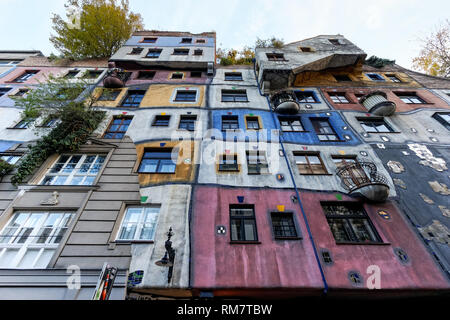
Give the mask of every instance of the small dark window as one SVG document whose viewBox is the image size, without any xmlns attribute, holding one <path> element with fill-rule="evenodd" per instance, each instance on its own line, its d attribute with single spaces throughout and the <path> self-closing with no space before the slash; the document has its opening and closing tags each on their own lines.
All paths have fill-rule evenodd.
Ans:
<svg viewBox="0 0 450 320">
<path fill-rule="evenodd" d="M 369 133 L 379 133 L 394 132 L 390 126 L 381 118 L 357 118 L 364 130 Z"/>
<path fill-rule="evenodd" d="M 394 92 L 404 103 L 411 104 L 422 104 L 427 103 L 415 93 L 399 92 Z"/>
<path fill-rule="evenodd" d="M 195 125 L 197 118 L 197 116 L 195 115 L 181 115 L 180 119 L 179 126 L 178 128 L 182 130 L 194 131 L 195 129 Z"/>
<path fill-rule="evenodd" d="M 374 73 L 367 73 L 369 74 L 365 74 L 373 81 L 385 81 L 385 80 L 381 75 Z"/>
<path fill-rule="evenodd" d="M 235 171 L 235 172 L 239 171 L 239 166 L 237 160 L 237 155 L 235 154 L 223 154 L 219 156 L 219 171 Z"/>
<path fill-rule="evenodd" d="M 196 39 L 196 43 L 206 43 L 206 40 L 204 39 Z"/>
<path fill-rule="evenodd" d="M 243 80 L 242 75 L 242 73 L 238 72 L 226 72 L 225 75 L 225 80 L 228 81 L 241 81 Z"/>
<path fill-rule="evenodd" d="M 168 126 L 170 121 L 170 115 L 157 115 L 156 117 L 155 115 L 154 122 L 153 120 L 152 126 Z"/>
<path fill-rule="evenodd" d="M 265 151 L 253 150 L 249 150 L 247 151 L 246 152 L 247 161 L 248 173 L 250 175 L 259 175 L 263 173 L 269 173 L 269 170 Z"/>
<path fill-rule="evenodd" d="M 187 102 L 195 102 L 196 100 L 197 91 L 191 90 L 177 90 L 175 101 L 180 102 L 184 101 Z"/>
<path fill-rule="evenodd" d="M 4 95 L 11 90 L 9 89 L 11 88 L 0 88 L 0 97 Z"/>
<path fill-rule="evenodd" d="M 295 91 L 294 93 L 299 103 L 315 103 L 319 102 L 314 93 L 315 92 L 309 91 Z"/>
<path fill-rule="evenodd" d="M 330 124 L 327 118 L 311 118 L 310 120 L 318 137 L 320 141 L 337 141 L 340 139 L 339 138 Z"/>
<path fill-rule="evenodd" d="M 232 130 L 239 129 L 239 127 L 238 116 L 222 116 L 222 130 Z"/>
<path fill-rule="evenodd" d="M 127 96 L 123 102 L 122 103 L 122 107 L 139 107 L 140 104 L 145 94 L 145 91 L 143 90 L 129 90 Z"/>
<path fill-rule="evenodd" d="M 160 55 L 162 51 L 162 49 L 149 49 L 146 55 L 146 58 L 159 58 Z"/>
<path fill-rule="evenodd" d="M 257 241 L 258 239 L 257 235 L 255 214 L 254 209 L 254 205 L 230 205 L 230 221 L 231 237 L 231 241 Z"/>
<path fill-rule="evenodd" d="M 266 53 L 266 55 L 269 61 L 286 61 L 283 53 Z"/>
<path fill-rule="evenodd" d="M 182 73 L 178 73 L 179 72 L 175 73 L 172 73 L 171 78 L 172 79 L 183 79 L 184 74 Z"/>
<path fill-rule="evenodd" d="M 340 39 L 328 39 L 329 42 L 334 45 L 341 45 L 340 41 L 338 40 Z"/>
<path fill-rule="evenodd" d="M 322 259 L 325 265 L 326 264 L 328 265 L 333 263 L 332 256 L 331 258 L 331 254 L 330 252 L 326 250 L 322 250 L 321 253 L 322 255 Z"/>
<path fill-rule="evenodd" d="M 23 74 L 13 80 L 13 82 L 22 83 L 28 80 L 40 71 L 38 70 L 26 70 Z"/>
<path fill-rule="evenodd" d="M 246 90 L 222 90 L 222 102 L 248 102 L 248 100 Z"/>
<path fill-rule="evenodd" d="M 125 117 L 121 116 L 117 116 L 119 117 L 114 117 L 104 135 L 105 140 L 106 139 L 122 139 L 131 123 L 133 117 L 127 116 Z"/>
<path fill-rule="evenodd" d="M 203 55 L 203 50 L 201 49 L 195 49 L 194 51 L 194 55 L 201 56 L 199 55 Z"/>
<path fill-rule="evenodd" d="M 175 161 L 172 158 L 172 153 L 173 149 L 169 148 L 150 148 L 144 150 L 144 154 L 141 161 L 138 172 L 143 173 L 175 173 L 176 169 L 176 158 Z"/>
<path fill-rule="evenodd" d="M 156 71 L 139 71 L 137 79 L 142 80 L 149 80 L 153 79 L 156 73 Z"/>
<path fill-rule="evenodd" d="M 392 74 L 386 74 L 385 76 L 391 81 L 393 82 L 400 83 L 402 82 L 396 75 Z"/>
<path fill-rule="evenodd" d="M 193 71 L 190 73 L 190 77 L 193 78 L 201 78 L 202 76 L 202 72 L 200 71 Z"/>
<path fill-rule="evenodd" d="M 450 130 L 450 113 L 438 112 L 433 115 L 433 118 L 440 122 L 441 124 L 449 130 Z"/>
<path fill-rule="evenodd" d="M 261 129 L 259 124 L 259 120 L 258 117 L 252 116 L 246 116 L 247 129 L 250 129 L 257 130 Z"/>
<path fill-rule="evenodd" d="M 78 76 L 79 71 L 77 70 L 71 70 L 63 77 L 67 79 L 72 79 L 76 77 L 77 74 Z"/>
<path fill-rule="evenodd" d="M 299 47 L 300 51 L 303 52 L 313 52 L 312 48 L 310 47 Z"/>
<path fill-rule="evenodd" d="M 339 82 L 345 82 L 352 81 L 348 75 L 333 75 L 335 79 Z"/>
<path fill-rule="evenodd" d="M 279 116 L 278 118 L 280 123 L 281 129 L 282 131 L 287 132 L 293 131 L 294 132 L 299 132 L 304 131 L 304 129 L 301 122 L 301 118 L 298 116 Z"/>
<path fill-rule="evenodd" d="M 294 152 L 294 158 L 300 174 L 305 175 L 313 175 L 328 174 L 327 170 L 320 156 L 320 153 L 316 152 Z"/>
<path fill-rule="evenodd" d="M 189 49 L 174 49 L 173 54 L 174 55 L 188 55 L 189 53 Z"/>
<path fill-rule="evenodd" d="M 137 55 L 142 53 L 143 49 L 143 48 L 138 47 L 136 48 L 132 48 L 132 51 L 128 54 L 133 55 Z"/>
<path fill-rule="evenodd" d="M 298 237 L 292 213 L 290 212 L 272 212 L 271 215 L 273 231 L 276 238 L 280 239 L 285 238 L 296 238 Z"/>
<path fill-rule="evenodd" d="M 334 92 L 332 93 L 328 93 L 333 103 L 342 104 L 344 104 L 349 103 L 349 102 L 345 94 L 345 93 L 338 92 L 334 93 Z"/>
<path fill-rule="evenodd" d="M 101 95 L 98 99 L 100 101 L 115 101 L 121 92 L 121 90 L 114 90 L 104 89 Z"/>
<path fill-rule="evenodd" d="M 192 38 L 182 38 L 181 41 L 181 43 L 192 43 Z"/>
<path fill-rule="evenodd" d="M 155 37 L 144 37 L 141 42 L 144 43 L 155 43 L 157 40 L 157 38 Z"/>
</svg>

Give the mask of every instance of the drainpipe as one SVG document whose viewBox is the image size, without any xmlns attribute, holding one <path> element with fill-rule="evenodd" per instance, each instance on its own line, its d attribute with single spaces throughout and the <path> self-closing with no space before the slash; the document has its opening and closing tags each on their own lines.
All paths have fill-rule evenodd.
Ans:
<svg viewBox="0 0 450 320">
<path fill-rule="evenodd" d="M 318 265 L 322 280 L 324 285 L 324 289 L 323 292 L 325 296 L 328 291 L 328 286 L 320 259 L 317 250 L 307 217 L 304 210 L 299 191 L 297 187 L 287 155 L 285 151 L 284 145 L 282 139 L 282 135 L 279 135 L 279 142 L 281 146 L 287 167 L 294 187 L 298 202 L 308 234 L 310 240 L 312 245 L 316 261 Z M 255 59 L 253 59 L 254 73 L 260 95 L 265 97 L 267 101 L 272 117 L 275 127 L 276 125 L 276 120 L 275 115 L 271 107 L 270 101 L 267 95 L 264 95 L 261 91 L 258 78 L 256 74 L 256 70 Z"/>
</svg>

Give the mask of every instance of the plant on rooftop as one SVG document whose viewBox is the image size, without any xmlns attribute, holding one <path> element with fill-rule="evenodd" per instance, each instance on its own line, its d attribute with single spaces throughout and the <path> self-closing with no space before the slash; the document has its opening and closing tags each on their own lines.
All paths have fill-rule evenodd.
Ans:
<svg viewBox="0 0 450 320">
<path fill-rule="evenodd" d="M 371 56 L 371 57 L 365 60 L 364 64 L 377 68 L 381 68 L 387 65 L 391 65 L 395 63 L 395 60 L 392 60 L 380 58 L 376 56 Z"/>
</svg>

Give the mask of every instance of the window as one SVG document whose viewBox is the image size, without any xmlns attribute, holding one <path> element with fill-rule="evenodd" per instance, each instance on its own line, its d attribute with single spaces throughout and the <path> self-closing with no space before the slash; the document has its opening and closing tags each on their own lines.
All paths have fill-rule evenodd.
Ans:
<svg viewBox="0 0 450 320">
<path fill-rule="evenodd" d="M 372 118 L 357 118 L 364 130 L 369 133 L 379 133 L 394 132 L 392 128 L 385 122 L 383 118 L 374 118 L 370 117 Z"/>
<path fill-rule="evenodd" d="M 158 206 L 133 206 L 126 209 L 125 215 L 121 225 L 117 240 L 122 241 L 150 241 L 154 240 L 154 238 L 160 207 Z"/>
<path fill-rule="evenodd" d="M 450 130 L 450 113 L 446 113 L 438 112 L 440 113 L 435 113 L 433 116 L 433 118 L 440 122 L 443 125 L 449 130 Z"/>
<path fill-rule="evenodd" d="M 102 73 L 104 71 L 100 71 L 88 70 L 88 71 L 84 73 L 83 78 L 88 79 L 95 79 L 99 77 Z"/>
<path fill-rule="evenodd" d="M 129 90 L 127 96 L 123 102 L 122 103 L 122 107 L 139 107 L 140 104 L 145 94 L 145 91 L 143 90 Z"/>
<path fill-rule="evenodd" d="M 301 175 L 313 175 L 328 174 L 327 170 L 320 156 L 320 153 L 316 152 L 294 152 L 295 162 Z"/>
<path fill-rule="evenodd" d="M 269 61 L 286 61 L 283 53 L 266 53 L 266 55 Z"/>
<path fill-rule="evenodd" d="M 157 41 L 157 37 L 145 37 L 140 41 L 143 43 L 155 43 Z"/>
<path fill-rule="evenodd" d="M 222 90 L 222 102 L 248 102 L 248 100 L 246 90 Z"/>
<path fill-rule="evenodd" d="M 181 43 L 192 43 L 192 38 L 182 38 L 181 41 Z"/>
<path fill-rule="evenodd" d="M 200 71 L 193 71 L 190 73 L 190 77 L 193 78 L 201 78 L 202 76 L 202 72 Z"/>
<path fill-rule="evenodd" d="M 262 174 L 269 173 L 268 165 L 265 151 L 253 150 L 249 150 L 247 151 L 246 152 L 247 160 L 248 174 L 251 175 L 257 175 Z"/>
<path fill-rule="evenodd" d="M 247 116 L 245 117 L 246 121 L 247 129 L 250 129 L 257 130 L 261 129 L 260 126 L 258 117 L 252 116 Z"/>
<path fill-rule="evenodd" d="M 239 171 L 239 166 L 237 160 L 237 155 L 235 154 L 223 154 L 219 156 L 219 171 Z"/>
<path fill-rule="evenodd" d="M 299 50 L 302 52 L 313 52 L 313 49 L 310 47 L 299 47 Z"/>
<path fill-rule="evenodd" d="M 239 127 L 238 116 L 222 116 L 222 130 L 232 130 L 239 129 Z"/>
<path fill-rule="evenodd" d="M 381 75 L 374 73 L 367 73 L 366 76 L 373 81 L 385 81 L 385 80 Z"/>
<path fill-rule="evenodd" d="M 142 53 L 143 49 L 143 48 L 138 47 L 136 48 L 132 48 L 132 51 L 128 54 L 133 55 L 138 55 Z"/>
<path fill-rule="evenodd" d="M 26 70 L 23 74 L 13 80 L 12 82 L 22 83 L 28 80 L 40 71 L 38 70 Z"/>
<path fill-rule="evenodd" d="M 122 139 L 127 131 L 128 128 L 132 121 L 133 117 L 127 116 L 128 117 L 118 116 L 114 117 L 105 133 L 103 138 L 108 139 Z"/>
<path fill-rule="evenodd" d="M 348 99 L 346 97 L 345 93 L 328 93 L 332 101 L 332 102 L 337 103 L 349 103 Z"/>
<path fill-rule="evenodd" d="M 16 129 L 24 129 L 28 128 L 30 124 L 35 120 L 33 119 L 24 119 L 22 120 L 16 124 L 13 128 Z"/>
<path fill-rule="evenodd" d="M 30 89 L 20 89 L 13 95 L 16 97 L 22 97 L 26 95 L 27 92 L 28 94 L 29 90 Z"/>
<path fill-rule="evenodd" d="M 402 82 L 396 75 L 392 74 L 385 74 L 385 75 L 389 80 L 393 82 L 400 83 Z"/>
<path fill-rule="evenodd" d="M 299 103 L 315 103 L 319 102 L 314 93 L 315 92 L 309 91 L 295 91 L 294 93 Z"/>
<path fill-rule="evenodd" d="M 0 155 L 0 159 L 12 165 L 16 164 L 18 161 L 22 156 L 20 155 Z"/>
<path fill-rule="evenodd" d="M 322 203 L 322 207 L 333 235 L 335 239 L 336 243 L 382 243 L 381 239 L 377 233 L 370 220 L 363 208 L 362 205 L 354 203 Z"/>
<path fill-rule="evenodd" d="M 0 234 L 0 268 L 46 268 L 69 226 L 74 214 L 70 212 L 45 212 L 37 211 L 35 212 L 16 212 Z"/>
<path fill-rule="evenodd" d="M 152 124 L 152 126 L 168 126 L 170 121 L 170 115 L 156 115 Z"/>
<path fill-rule="evenodd" d="M 339 82 L 345 82 L 352 81 L 348 75 L 333 75 L 335 79 Z"/>
<path fill-rule="evenodd" d="M 425 101 L 414 93 L 398 92 L 394 92 L 402 101 L 408 104 L 422 104 L 426 103 Z"/>
<path fill-rule="evenodd" d="M 194 51 L 194 55 L 199 56 L 203 55 L 203 50 L 201 49 L 195 49 Z"/>
<path fill-rule="evenodd" d="M 183 79 L 184 75 L 185 74 L 178 72 L 173 73 L 171 75 L 171 79 Z"/>
<path fill-rule="evenodd" d="M 292 212 L 272 212 L 271 214 L 272 226 L 275 238 L 277 239 L 286 238 L 298 238 Z"/>
<path fill-rule="evenodd" d="M 149 49 L 146 55 L 146 58 L 159 58 L 160 55 L 162 51 L 162 49 Z"/>
<path fill-rule="evenodd" d="M 10 88 L 0 88 L 0 97 L 4 95 L 5 94 L 10 91 Z"/>
<path fill-rule="evenodd" d="M 182 130 L 194 131 L 195 129 L 195 125 L 197 118 L 197 116 L 195 115 L 181 115 L 180 119 L 179 126 L 178 128 Z"/>
<path fill-rule="evenodd" d="M 345 185 L 361 185 L 366 183 L 370 180 L 367 175 L 363 168 L 359 163 L 355 155 L 349 155 L 345 156 L 339 155 L 332 155 L 332 160 L 335 164 L 338 170 L 347 166 L 347 170 L 346 175 L 342 178 Z"/>
<path fill-rule="evenodd" d="M 66 79 L 72 79 L 76 77 L 78 75 L 79 71 L 77 70 L 71 70 L 63 77 Z"/>
<path fill-rule="evenodd" d="M 318 137 L 320 141 L 335 141 L 339 140 L 339 138 L 331 126 L 327 118 L 314 118 L 316 119 L 311 118 L 311 122 Z"/>
<path fill-rule="evenodd" d="M 206 43 L 206 40 L 204 39 L 196 39 L 196 43 Z"/>
<path fill-rule="evenodd" d="M 329 42 L 334 45 L 341 45 L 340 41 L 338 40 L 340 39 L 328 39 Z"/>
<path fill-rule="evenodd" d="M 304 131 L 304 129 L 301 122 L 301 118 L 299 116 L 291 117 L 285 117 L 279 116 L 278 118 L 280 123 L 281 129 L 282 131 L 287 132 L 292 132 L 290 131 L 299 132 Z"/>
<path fill-rule="evenodd" d="M 231 241 L 257 241 L 258 239 L 257 235 L 255 214 L 254 209 L 254 205 L 230 205 L 230 217 Z"/>
<path fill-rule="evenodd" d="M 105 155 L 87 154 L 67 154 L 65 155 L 61 155 L 54 165 L 48 171 L 41 184 L 44 185 L 92 185 L 94 182 L 105 160 Z"/>
<path fill-rule="evenodd" d="M 120 94 L 121 92 L 121 90 L 115 90 L 107 89 L 103 89 L 101 96 L 98 99 L 98 101 L 115 101 Z"/>
<path fill-rule="evenodd" d="M 145 150 L 138 171 L 140 173 L 175 173 L 176 167 L 176 159 L 172 160 L 172 148 L 150 148 Z"/>
<path fill-rule="evenodd" d="M 197 95 L 197 91 L 193 90 L 177 90 L 175 101 L 180 102 L 195 102 L 196 100 Z"/>
<path fill-rule="evenodd" d="M 241 72 L 226 72 L 225 75 L 225 80 L 228 81 L 241 81 L 243 80 Z"/>
<path fill-rule="evenodd" d="M 153 79 L 156 73 L 155 71 L 139 71 L 137 79 L 142 80 L 149 80 Z"/>
<path fill-rule="evenodd" d="M 58 119 L 59 118 L 49 117 L 45 119 L 41 126 L 44 127 L 53 127 L 57 124 L 58 120 Z"/>
<path fill-rule="evenodd" d="M 173 54 L 174 55 L 188 55 L 189 53 L 189 49 L 174 49 Z"/>
<path fill-rule="evenodd" d="M 20 61 L 4 60 L 0 60 L 0 66 L 9 65 L 15 65 L 19 63 Z"/>
</svg>

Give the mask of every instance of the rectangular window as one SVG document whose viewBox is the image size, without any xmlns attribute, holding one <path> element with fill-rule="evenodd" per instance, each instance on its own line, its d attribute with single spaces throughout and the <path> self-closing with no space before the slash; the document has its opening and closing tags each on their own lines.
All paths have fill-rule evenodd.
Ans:
<svg viewBox="0 0 450 320">
<path fill-rule="evenodd" d="M 78 75 L 79 71 L 77 70 L 71 70 L 63 77 L 66 79 L 72 79 L 76 77 Z"/>
<path fill-rule="evenodd" d="M 0 155 L 0 159 L 12 165 L 16 164 L 18 161 L 22 156 L 20 155 Z"/>
<path fill-rule="evenodd" d="M 201 49 L 195 49 L 194 51 L 194 55 L 199 56 L 203 55 L 203 50 Z"/>
<path fill-rule="evenodd" d="M 288 238 L 298 238 L 298 236 L 295 225 L 293 215 L 291 212 L 272 212 L 271 215 L 272 224 L 274 235 L 276 239 Z"/>
<path fill-rule="evenodd" d="M 52 167 L 48 171 L 41 184 L 44 185 L 92 185 L 94 182 L 104 162 L 106 157 L 105 155 L 87 154 L 68 154 L 64 155 L 61 155 Z"/>
<path fill-rule="evenodd" d="M 26 70 L 23 74 L 13 80 L 12 82 L 22 83 L 28 80 L 40 71 L 38 70 Z"/>
<path fill-rule="evenodd" d="M 372 118 L 357 118 L 361 125 L 364 130 L 369 133 L 381 133 L 394 132 L 394 130 L 385 122 L 383 118 L 374 118 L 370 117 Z"/>
<path fill-rule="evenodd" d="M 170 119 L 170 115 L 156 115 L 152 124 L 152 126 L 169 126 Z"/>
<path fill-rule="evenodd" d="M 266 55 L 269 61 L 286 61 L 283 53 L 266 53 Z"/>
<path fill-rule="evenodd" d="M 1 232 L 0 235 L 0 268 L 20 268 L 25 269 L 30 268 L 36 268 L 45 269 L 53 256 L 69 226 L 74 214 L 70 212 L 44 212 L 38 211 L 36 212 L 16 212 Z"/>
<path fill-rule="evenodd" d="M 83 78 L 88 79 L 95 79 L 99 77 L 102 73 L 104 71 L 89 70 L 88 71 L 84 73 Z"/>
<path fill-rule="evenodd" d="M 195 115 L 181 115 L 180 119 L 179 126 L 178 128 L 182 130 L 193 131 L 195 130 L 195 126 L 197 118 L 197 116 Z"/>
<path fill-rule="evenodd" d="M 145 91 L 143 90 L 129 90 L 127 96 L 122 103 L 121 107 L 139 107 L 140 104 L 145 94 Z"/>
<path fill-rule="evenodd" d="M 196 39 L 196 43 L 206 43 L 206 40 L 204 39 Z"/>
<path fill-rule="evenodd" d="M 282 131 L 287 132 L 299 132 L 304 131 L 304 129 L 301 122 L 301 118 L 298 116 L 289 117 L 285 117 L 279 116 L 278 118 L 280 123 L 281 129 Z"/>
<path fill-rule="evenodd" d="M 253 242 L 258 240 L 256 226 L 256 222 L 254 209 L 254 205 L 230 205 L 230 221 L 231 237 L 231 241 L 253 241 Z"/>
<path fill-rule="evenodd" d="M 174 55 L 188 55 L 189 53 L 189 49 L 174 49 L 173 54 Z"/>
<path fill-rule="evenodd" d="M 202 72 L 200 71 L 193 71 L 190 73 L 190 77 L 193 78 L 201 78 L 202 76 Z"/>
<path fill-rule="evenodd" d="M 197 91 L 193 90 L 177 90 L 175 101 L 180 102 L 195 102 L 196 100 L 197 95 Z"/>
<path fill-rule="evenodd" d="M 318 137 L 320 141 L 337 141 L 340 139 L 339 138 L 332 127 L 331 126 L 327 118 L 310 118 L 311 122 Z"/>
<path fill-rule="evenodd" d="M 385 74 L 385 75 L 389 80 L 393 82 L 400 83 L 402 82 L 396 75 L 392 74 Z"/>
<path fill-rule="evenodd" d="M 328 93 L 332 101 L 332 102 L 336 103 L 340 103 L 344 104 L 349 103 L 349 102 L 345 94 L 346 93 Z"/>
<path fill-rule="evenodd" d="M 0 97 L 4 95 L 12 89 L 9 88 L 0 88 Z"/>
<path fill-rule="evenodd" d="M 328 39 L 329 42 L 334 45 L 341 45 L 341 41 L 340 43 L 339 39 Z"/>
<path fill-rule="evenodd" d="M 182 38 L 181 41 L 181 43 L 192 43 L 192 38 Z"/>
<path fill-rule="evenodd" d="M 294 91 L 295 95 L 299 103 L 315 103 L 319 102 L 314 93 L 315 92 L 309 91 Z"/>
<path fill-rule="evenodd" d="M 149 80 L 153 79 L 156 73 L 156 71 L 139 71 L 137 79 L 142 80 Z"/>
<path fill-rule="evenodd" d="M 133 55 L 138 55 L 142 53 L 143 49 L 143 48 L 138 47 L 136 48 L 132 48 L 132 51 L 128 54 Z"/>
<path fill-rule="evenodd" d="M 157 41 L 157 37 L 145 37 L 140 41 L 143 43 L 155 43 Z"/>
<path fill-rule="evenodd" d="M 394 92 L 402 101 L 408 104 L 422 104 L 427 103 L 415 93 L 398 92 Z"/>
<path fill-rule="evenodd" d="M 222 130 L 232 130 L 239 129 L 239 127 L 238 116 L 222 116 Z"/>
<path fill-rule="evenodd" d="M 365 211 L 362 206 L 362 205 L 354 203 L 322 203 L 322 207 L 333 235 L 335 239 L 336 243 L 381 243 L 382 241 L 380 237 L 377 233 Z"/>
<path fill-rule="evenodd" d="M 146 58 L 159 58 L 160 55 L 162 51 L 162 49 L 149 49 L 146 55 Z"/>
<path fill-rule="evenodd" d="M 250 150 L 246 151 L 247 160 L 248 174 L 251 175 L 256 175 L 269 173 L 268 165 L 265 151 L 253 150 Z"/>
<path fill-rule="evenodd" d="M 385 81 L 385 80 L 381 75 L 374 73 L 367 73 L 366 76 L 373 81 Z"/>
<path fill-rule="evenodd" d="M 223 154 L 219 156 L 219 171 L 232 171 L 236 172 L 239 171 L 239 166 L 237 160 L 237 155 L 235 154 Z"/>
<path fill-rule="evenodd" d="M 449 130 L 450 130 L 450 113 L 438 112 L 433 115 L 433 118 L 440 122 L 445 127 Z"/>
<path fill-rule="evenodd" d="M 171 79 L 183 79 L 184 75 L 185 74 L 178 72 L 173 73 L 171 75 Z"/>
<path fill-rule="evenodd" d="M 247 129 L 257 130 L 261 129 L 260 126 L 259 122 L 259 118 L 254 116 L 246 116 L 246 119 Z"/>
<path fill-rule="evenodd" d="M 176 159 L 172 159 L 172 148 L 150 148 L 145 150 L 138 171 L 140 173 L 175 173 L 176 169 Z"/>
<path fill-rule="evenodd" d="M 246 90 L 222 90 L 222 102 L 248 102 L 248 100 Z"/>
<path fill-rule="evenodd" d="M 347 82 L 352 81 L 348 75 L 333 75 L 335 79 L 339 82 Z"/>
<path fill-rule="evenodd" d="M 153 241 L 156 229 L 157 222 L 159 214 L 160 208 L 159 206 L 133 206 L 126 209 L 125 215 L 121 225 L 117 240 L 122 241 Z"/>
<path fill-rule="evenodd" d="M 29 91 L 29 89 L 20 89 L 13 95 L 16 97 L 24 97 Z"/>
<path fill-rule="evenodd" d="M 115 101 L 120 94 L 121 92 L 121 90 L 115 90 L 107 89 L 103 89 L 101 96 L 98 99 L 98 101 Z"/>
<path fill-rule="evenodd" d="M 325 166 L 320 156 L 320 153 L 316 152 L 294 152 L 295 162 L 301 175 L 315 175 L 328 174 Z"/>
<path fill-rule="evenodd" d="M 228 81 L 241 81 L 243 80 L 241 72 L 226 72 L 225 75 L 225 80 Z"/>
<path fill-rule="evenodd" d="M 49 127 L 47 128 L 53 127 L 57 124 L 59 119 L 54 117 L 50 117 L 50 116 L 46 118 L 41 125 L 43 127 Z"/>
<path fill-rule="evenodd" d="M 108 139 L 122 139 L 127 131 L 128 128 L 133 118 L 132 116 L 125 116 L 127 117 L 120 116 L 116 116 L 118 117 L 114 117 L 105 133 L 103 138 Z"/>
<path fill-rule="evenodd" d="M 16 129 L 25 129 L 29 127 L 30 125 L 34 120 L 35 119 L 26 119 L 22 120 L 16 124 L 13 128 Z"/>
</svg>

